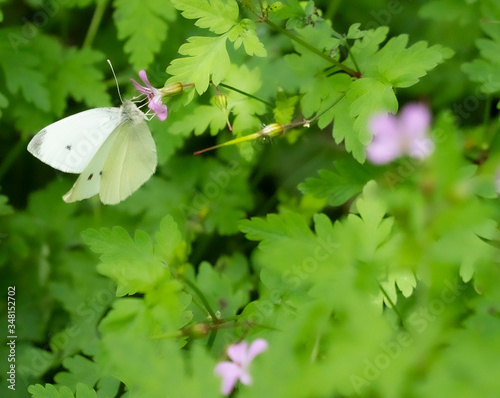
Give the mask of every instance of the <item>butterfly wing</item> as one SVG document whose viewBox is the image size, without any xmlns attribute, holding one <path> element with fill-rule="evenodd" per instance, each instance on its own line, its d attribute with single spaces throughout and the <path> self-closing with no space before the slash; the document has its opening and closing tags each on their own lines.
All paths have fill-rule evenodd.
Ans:
<svg viewBox="0 0 500 398">
<path fill-rule="evenodd" d="M 128 197 L 149 179 L 154 172 L 157 164 L 156 146 L 145 120 L 134 120 L 121 124 L 116 130 L 116 136 L 113 141 L 111 148 L 103 166 L 100 184 L 100 198 L 103 204 L 116 204 Z"/>
<path fill-rule="evenodd" d="M 89 198 L 99 193 L 101 184 L 101 179 L 103 168 L 107 158 L 110 156 L 110 152 L 113 146 L 114 141 L 117 137 L 118 129 L 115 129 L 102 145 L 85 169 L 81 173 L 71 189 L 63 196 L 63 200 L 68 203 L 77 201 Z"/>
<path fill-rule="evenodd" d="M 82 173 L 90 163 L 106 140 L 120 123 L 121 113 L 120 108 L 95 108 L 67 117 L 44 128 L 28 143 L 28 151 L 45 163 L 61 171 L 73 173 Z"/>
</svg>

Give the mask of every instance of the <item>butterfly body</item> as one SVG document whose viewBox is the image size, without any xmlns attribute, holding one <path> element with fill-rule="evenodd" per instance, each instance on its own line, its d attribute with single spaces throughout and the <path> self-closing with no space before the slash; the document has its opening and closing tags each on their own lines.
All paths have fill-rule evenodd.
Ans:
<svg viewBox="0 0 500 398">
<path fill-rule="evenodd" d="M 156 169 L 157 160 L 155 144 L 147 125 L 144 113 L 132 102 L 128 100 L 119 108 L 96 108 L 73 115 L 45 127 L 29 143 L 28 150 L 43 162 L 61 171 L 81 174 L 70 191 L 62 197 L 67 202 L 82 200 L 98 194 L 103 204 L 115 204 L 125 199 L 149 179 Z"/>
</svg>

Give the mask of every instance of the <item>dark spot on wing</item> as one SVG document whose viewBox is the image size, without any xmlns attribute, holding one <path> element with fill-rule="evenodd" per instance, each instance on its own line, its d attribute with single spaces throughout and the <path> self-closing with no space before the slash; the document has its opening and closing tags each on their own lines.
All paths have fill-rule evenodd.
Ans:
<svg viewBox="0 0 500 398">
<path fill-rule="evenodd" d="M 101 177 L 103 174 L 103 172 L 101 170 L 99 174 Z"/>
<path fill-rule="evenodd" d="M 38 155 L 40 154 L 40 150 L 43 143 L 46 132 L 46 129 L 42 129 L 30 142 L 28 146 L 28 150 L 32 153 Z"/>
<path fill-rule="evenodd" d="M 68 145 L 65 147 L 67 150 L 71 150 L 72 149 L 72 145 Z"/>
<path fill-rule="evenodd" d="M 91 173 L 88 178 L 88 180 L 91 180 L 93 177 L 93 173 Z"/>
</svg>

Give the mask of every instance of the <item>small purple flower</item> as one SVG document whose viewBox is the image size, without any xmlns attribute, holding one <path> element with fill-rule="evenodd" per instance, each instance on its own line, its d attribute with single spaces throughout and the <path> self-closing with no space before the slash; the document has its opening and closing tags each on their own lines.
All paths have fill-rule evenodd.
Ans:
<svg viewBox="0 0 500 398">
<path fill-rule="evenodd" d="M 373 135 L 373 139 L 367 148 L 367 157 L 373 164 L 386 164 L 399 157 L 406 155 L 419 159 L 422 159 L 430 155 L 434 148 L 432 141 L 428 136 L 428 131 L 431 119 L 431 115 L 428 107 L 420 103 L 410 103 L 403 108 L 400 114 L 399 118 L 394 115 L 387 113 L 374 115 L 369 121 L 369 129 Z"/>
<path fill-rule="evenodd" d="M 133 79 L 131 79 L 134 86 L 139 92 L 147 96 L 149 102 L 148 107 L 155 113 L 159 120 L 164 121 L 167 117 L 168 113 L 167 106 L 162 103 L 162 93 L 151 85 L 147 77 L 145 70 L 141 70 L 138 74 L 141 79 L 145 84 L 147 86 L 142 86 Z"/>
<path fill-rule="evenodd" d="M 233 389 L 237 381 L 239 380 L 246 385 L 250 385 L 252 381 L 249 371 L 249 366 L 254 357 L 267 349 L 268 345 L 267 341 L 263 339 L 254 340 L 249 347 L 247 342 L 243 342 L 229 346 L 227 350 L 227 354 L 232 361 L 224 361 L 216 365 L 214 373 L 222 376 L 222 382 L 221 391 L 223 395 L 229 395 Z"/>
</svg>

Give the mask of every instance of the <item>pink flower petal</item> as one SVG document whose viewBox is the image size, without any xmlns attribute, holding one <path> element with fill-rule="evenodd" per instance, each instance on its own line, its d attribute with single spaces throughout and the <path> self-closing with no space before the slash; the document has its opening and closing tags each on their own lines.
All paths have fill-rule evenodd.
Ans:
<svg viewBox="0 0 500 398">
<path fill-rule="evenodd" d="M 150 90 L 154 90 L 154 89 L 150 83 L 147 77 L 146 71 L 144 70 L 140 70 L 138 73 L 138 74 L 141 79 L 146 85 Z"/>
<path fill-rule="evenodd" d="M 428 107 L 420 103 L 410 103 L 405 106 L 402 111 L 399 120 L 401 132 L 409 139 L 418 139 L 426 137 L 426 134 L 429 128 L 431 119 L 431 115 Z"/>
<path fill-rule="evenodd" d="M 367 157 L 373 164 L 385 164 L 390 162 L 403 154 L 400 142 L 397 120 L 394 115 L 388 114 L 380 114 L 372 117 L 369 122 L 369 129 L 373 135 L 373 139 L 367 148 Z"/>
<path fill-rule="evenodd" d="M 233 389 L 237 381 L 243 377 L 248 376 L 238 365 L 232 362 L 225 361 L 220 363 L 215 367 L 214 372 L 219 375 L 223 378 L 222 382 L 221 391 L 223 395 L 229 395 Z"/>
<path fill-rule="evenodd" d="M 248 360 L 249 362 L 257 355 L 261 353 L 266 350 L 267 350 L 268 346 L 268 345 L 267 341 L 261 338 L 252 342 L 248 350 Z"/>
<path fill-rule="evenodd" d="M 136 90 L 143 94 L 149 94 L 150 90 L 148 88 L 141 85 L 138 82 L 131 78 L 130 80 L 131 80 Z"/>
<path fill-rule="evenodd" d="M 168 110 L 167 106 L 163 104 L 161 100 L 161 96 L 155 96 L 149 100 L 149 102 L 148 107 L 155 113 L 159 120 L 163 121 L 167 118 L 168 114 Z"/>
<path fill-rule="evenodd" d="M 167 118 L 168 114 L 168 110 L 167 106 L 162 103 L 162 93 L 151 85 L 149 81 L 145 70 L 141 70 L 138 74 L 141 79 L 146 85 L 146 87 L 139 84 L 133 78 L 131 80 L 135 88 L 142 94 L 146 95 L 148 99 L 148 106 L 155 114 L 159 120 L 163 121 Z"/>
<path fill-rule="evenodd" d="M 231 360 L 232 360 L 236 363 L 241 364 L 246 364 L 247 362 L 247 350 L 248 346 L 247 342 L 243 341 L 243 342 L 229 346 L 227 350 L 227 354 Z"/>
<path fill-rule="evenodd" d="M 370 120 L 368 127 L 373 135 L 373 140 L 367 147 L 367 157 L 372 163 L 379 164 L 384 164 L 404 155 L 409 155 L 415 158 L 425 158 L 433 151 L 434 147 L 433 143 L 427 135 L 431 120 L 431 115 L 428 107 L 423 104 L 417 103 L 410 103 L 403 108 L 400 114 L 399 118 L 389 114 L 381 114 L 373 116 Z"/>
</svg>

